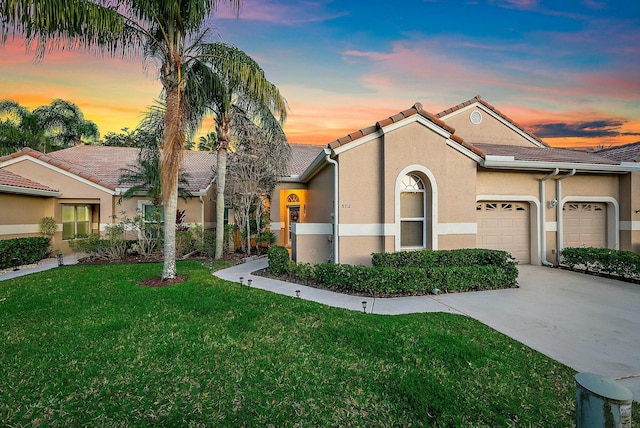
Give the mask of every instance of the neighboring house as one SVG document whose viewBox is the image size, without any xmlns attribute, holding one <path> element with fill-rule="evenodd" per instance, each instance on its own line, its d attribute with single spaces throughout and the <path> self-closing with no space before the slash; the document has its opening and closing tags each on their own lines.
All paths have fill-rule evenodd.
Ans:
<svg viewBox="0 0 640 428">
<path fill-rule="evenodd" d="M 46 154 L 26 148 L 19 152 L 0 158 L 0 239 L 40 235 L 39 226 L 43 217 L 51 216 L 58 222 L 58 231 L 53 238 L 53 249 L 69 252 L 67 241 L 75 236 L 102 231 L 107 224 L 117 223 L 124 213 L 131 219 L 139 212 L 143 213 L 153 205 L 142 195 L 118 203 L 124 189 L 119 187 L 118 181 L 123 167 L 136 165 L 138 148 L 130 148 L 95 146 L 77 146 Z M 215 155 L 209 152 L 184 151 L 184 168 L 189 184 L 185 187 L 193 195 L 188 201 L 178 200 L 178 209 L 185 210 L 185 222 L 201 224 L 205 229 L 215 226 L 214 180 Z"/>
<path fill-rule="evenodd" d="M 271 228 L 279 237 L 279 244 L 291 247 L 292 259 L 303 262 L 333 262 L 369 265 L 371 253 L 423 249 L 487 248 L 508 250 L 523 264 L 556 264 L 558 251 L 569 246 L 590 246 L 640 251 L 640 143 L 594 153 L 549 147 L 478 96 L 466 102 L 434 115 L 427 112 L 419 103 L 404 111 L 336 140 L 325 147 L 292 145 L 293 159 L 288 172 L 271 196 Z"/>
</svg>

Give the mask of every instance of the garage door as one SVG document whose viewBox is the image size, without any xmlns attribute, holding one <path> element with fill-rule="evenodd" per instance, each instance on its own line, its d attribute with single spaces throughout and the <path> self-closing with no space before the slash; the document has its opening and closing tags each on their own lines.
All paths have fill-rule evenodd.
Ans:
<svg viewBox="0 0 640 428">
<path fill-rule="evenodd" d="M 520 263 L 530 264 L 530 227 L 529 204 L 518 202 L 499 202 L 483 201 L 477 203 L 477 221 L 478 225 L 477 238 L 477 247 L 509 251 Z"/>
<path fill-rule="evenodd" d="M 607 247 L 606 234 L 606 203 L 584 203 L 572 202 L 563 205 L 563 247 Z"/>
</svg>

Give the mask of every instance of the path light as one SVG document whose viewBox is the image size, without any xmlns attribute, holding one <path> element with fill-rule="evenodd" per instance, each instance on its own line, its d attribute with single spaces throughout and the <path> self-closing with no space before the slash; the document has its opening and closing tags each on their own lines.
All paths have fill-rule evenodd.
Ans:
<svg viewBox="0 0 640 428">
<path fill-rule="evenodd" d="M 17 258 L 12 258 L 11 260 L 12 262 L 14 272 L 19 270 L 19 259 Z"/>
<path fill-rule="evenodd" d="M 296 296 L 298 298 L 300 298 L 300 290 L 295 290 Z"/>
<path fill-rule="evenodd" d="M 438 288 L 434 288 L 432 291 L 432 292 L 434 295 L 438 295 L 440 294 L 440 290 Z"/>
<path fill-rule="evenodd" d="M 252 281 L 252 279 L 248 279 L 247 282 L 248 287 L 251 287 Z"/>
<path fill-rule="evenodd" d="M 239 280 L 240 280 L 240 284 L 243 285 L 244 283 L 244 277 L 240 277 Z"/>
<path fill-rule="evenodd" d="M 62 253 L 58 253 L 57 255 L 57 259 L 58 265 L 59 267 L 64 265 L 63 255 Z"/>
<path fill-rule="evenodd" d="M 366 313 L 367 301 L 362 301 L 363 312 Z"/>
</svg>

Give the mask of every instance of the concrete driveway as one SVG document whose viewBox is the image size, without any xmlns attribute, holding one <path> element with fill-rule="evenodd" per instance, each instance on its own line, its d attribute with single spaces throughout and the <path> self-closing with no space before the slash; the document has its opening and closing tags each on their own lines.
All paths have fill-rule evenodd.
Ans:
<svg viewBox="0 0 640 428">
<path fill-rule="evenodd" d="M 362 300 L 368 301 L 367 312 L 389 315 L 422 312 L 447 312 L 467 315 L 580 372 L 589 372 L 613 378 L 632 391 L 635 401 L 640 401 L 640 285 L 541 266 L 520 266 L 520 288 L 444 295 L 378 299 L 351 296 L 251 275 L 253 271 L 266 267 L 265 258 L 213 273 L 221 278 L 234 281 L 252 279 L 252 286 L 295 297 L 295 291 L 300 289 L 300 297 L 333 306 L 362 311 Z"/>
<path fill-rule="evenodd" d="M 633 391 L 635 401 L 640 401 L 640 285 L 562 270 L 536 266 L 520 266 L 519 288 L 515 289 L 443 295 L 437 297 L 440 302 L 483 323 L 580 372 L 590 372 L 617 379 L 619 383 Z"/>
</svg>

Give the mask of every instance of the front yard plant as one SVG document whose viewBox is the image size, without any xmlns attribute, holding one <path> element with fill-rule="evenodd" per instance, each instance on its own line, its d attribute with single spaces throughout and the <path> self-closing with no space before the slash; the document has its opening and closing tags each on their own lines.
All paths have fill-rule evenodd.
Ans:
<svg viewBox="0 0 640 428">
<path fill-rule="evenodd" d="M 216 279 L 199 261 L 178 262 L 189 279 L 180 285 L 160 288 L 140 287 L 138 283 L 161 272 L 161 264 L 87 265 L 68 266 L 0 282 L 0 426 L 475 426 L 572 426 L 575 419 L 574 371 L 470 318 L 446 313 L 388 316 L 343 310 Z"/>
<path fill-rule="evenodd" d="M 363 294 L 372 294 L 378 296 L 416 295 L 443 292 L 473 291 L 517 286 L 517 262 L 506 251 L 480 249 L 445 250 L 437 251 L 426 250 L 392 253 L 376 253 L 372 255 L 372 267 L 343 264 L 299 264 L 289 260 L 287 248 L 275 246 L 269 250 L 269 272 L 278 276 L 284 276 L 307 285 L 315 285 L 346 293 Z"/>
</svg>

